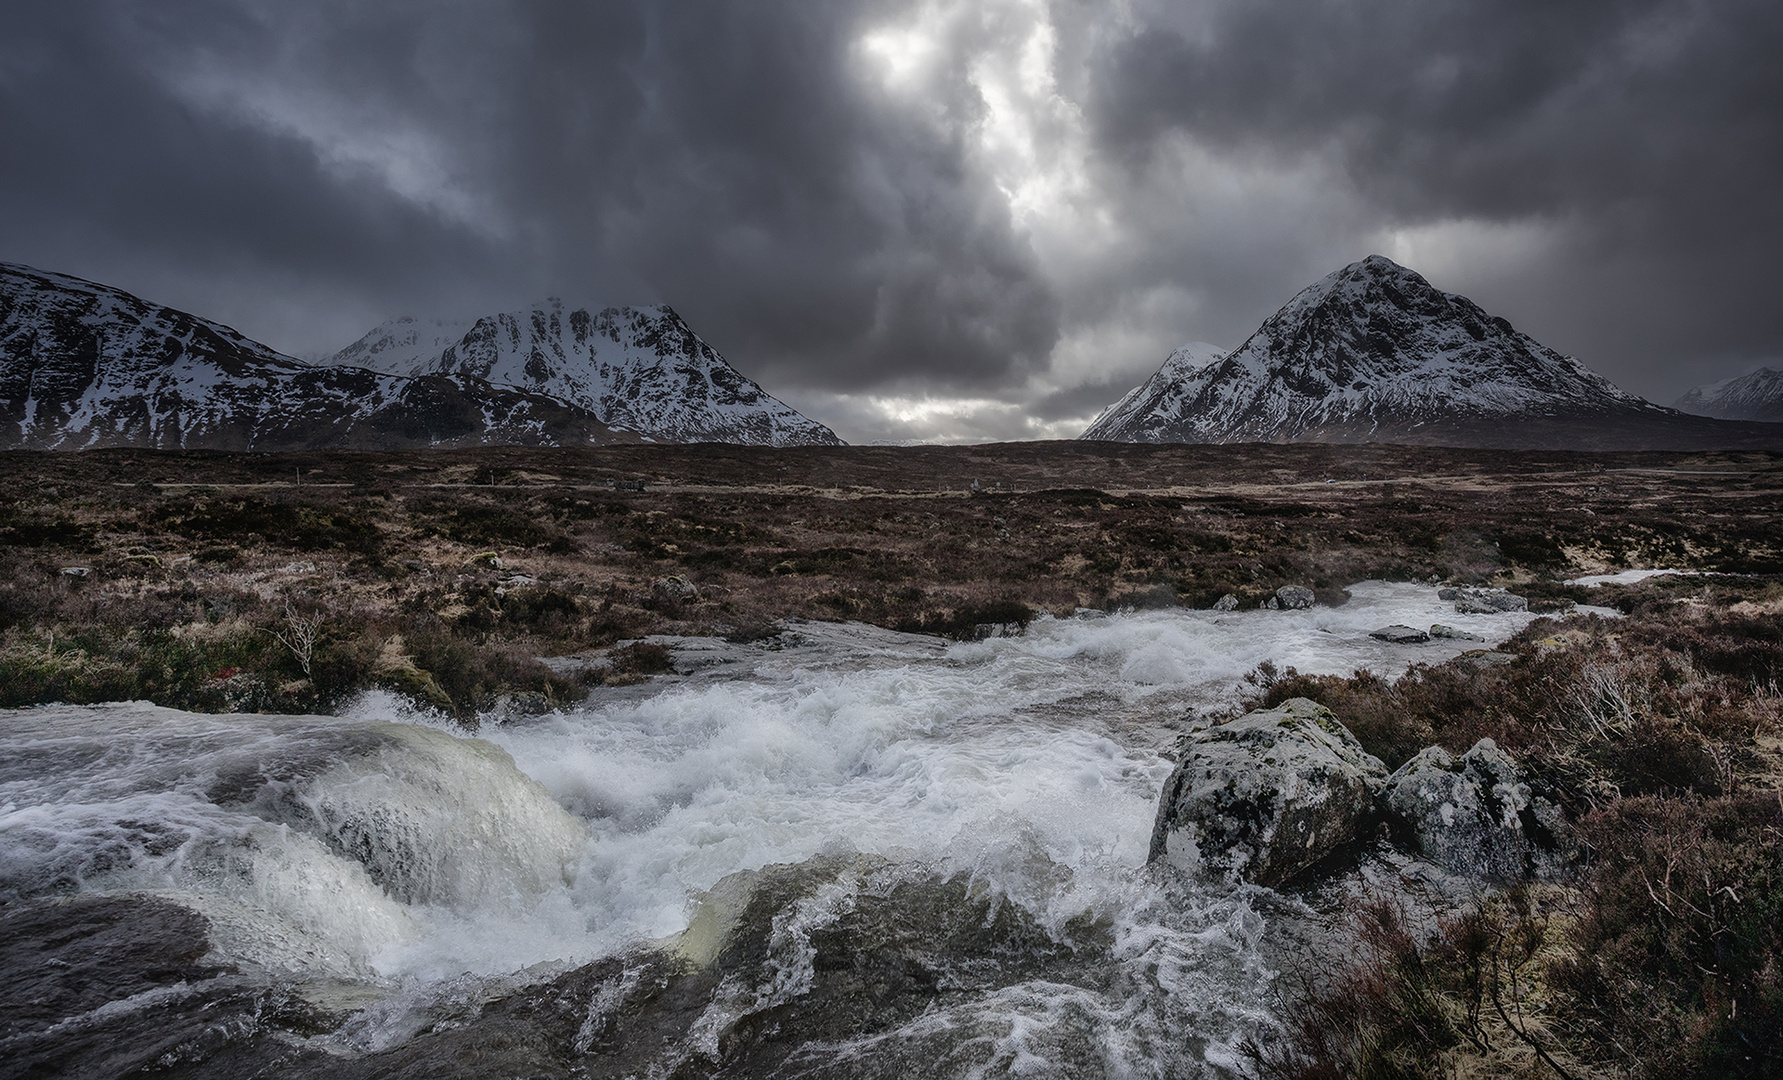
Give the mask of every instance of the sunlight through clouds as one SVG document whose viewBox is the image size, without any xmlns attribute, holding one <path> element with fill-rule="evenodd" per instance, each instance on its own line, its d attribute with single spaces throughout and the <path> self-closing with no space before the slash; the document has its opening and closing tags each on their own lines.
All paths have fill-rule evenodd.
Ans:
<svg viewBox="0 0 1783 1080">
<path fill-rule="evenodd" d="M 1486 0 L 1419 6 L 1375 0 L 1108 0 L 848 0 L 805 2 L 483 0 L 435 6 L 375 0 L 139 5 L 104 0 L 90 5 L 23 5 L 0 37 L 0 131 L 6 132 L 0 223 L 10 258 L 104 281 L 217 317 L 289 354 L 328 355 L 380 320 L 406 314 L 475 317 L 556 294 L 595 304 L 670 303 L 745 374 L 853 440 L 1071 435 L 1189 340 L 1234 347 L 1301 287 L 1370 253 L 1386 254 L 1656 400 L 1775 357 L 1783 329 L 1771 269 L 1783 212 L 1772 191 L 1783 152 L 1774 44 L 1783 33 L 1783 7 L 1751 0 L 1554 6 L 1514 19 Z"/>
</svg>

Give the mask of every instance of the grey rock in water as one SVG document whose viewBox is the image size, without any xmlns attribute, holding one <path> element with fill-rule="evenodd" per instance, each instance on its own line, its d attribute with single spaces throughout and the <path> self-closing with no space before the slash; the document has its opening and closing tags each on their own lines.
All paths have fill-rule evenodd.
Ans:
<svg viewBox="0 0 1783 1080">
<path fill-rule="evenodd" d="M 1388 772 L 1325 707 L 1305 698 L 1294 698 L 1273 709 L 1260 710 L 1186 737 L 1178 744 L 1179 763 L 1164 785 L 1148 860 L 1162 860 L 1191 872 L 1234 878 L 1270 886 L 1284 882 L 1354 837 Z"/>
<path fill-rule="evenodd" d="M 1281 607 L 1279 598 L 1272 595 L 1258 605 L 1258 607 L 1269 610 L 1277 610 Z"/>
<path fill-rule="evenodd" d="M 1300 586 L 1288 585 L 1278 589 L 1275 594 L 1282 609 L 1299 610 L 1307 609 L 1314 605 L 1315 597 L 1313 590 Z"/>
<path fill-rule="evenodd" d="M 1237 597 L 1233 594 L 1228 593 L 1221 596 L 1212 606 L 1212 610 L 1226 612 L 1236 610 L 1240 603 Z"/>
<path fill-rule="evenodd" d="M 1494 881 L 1509 881 L 1553 873 L 1561 867 L 1571 834 L 1557 805 L 1533 791 L 1521 767 L 1488 737 L 1457 758 L 1439 746 L 1426 748 L 1392 774 L 1381 796 L 1386 809 L 1403 827 L 1421 856 L 1451 872 Z"/>
<path fill-rule="evenodd" d="M 1473 591 L 1461 593 L 1455 598 L 1455 611 L 1464 614 L 1489 614 L 1528 611 L 1527 598 L 1499 590 L 1488 591 Z"/>
<path fill-rule="evenodd" d="M 1464 631 L 1442 624 L 1433 624 L 1429 630 L 1429 637 L 1434 638 L 1469 641 L 1482 641 L 1486 640 L 1483 636 Z"/>
<path fill-rule="evenodd" d="M 1440 600 L 1451 601 L 1457 599 L 1460 594 L 1460 590 L 1453 587 L 1444 587 L 1439 589 L 1437 595 Z"/>
<path fill-rule="evenodd" d="M 1427 631 L 1400 624 L 1395 624 L 1372 631 L 1369 636 L 1373 638 L 1395 644 L 1411 644 L 1428 642 L 1431 636 Z"/>
</svg>

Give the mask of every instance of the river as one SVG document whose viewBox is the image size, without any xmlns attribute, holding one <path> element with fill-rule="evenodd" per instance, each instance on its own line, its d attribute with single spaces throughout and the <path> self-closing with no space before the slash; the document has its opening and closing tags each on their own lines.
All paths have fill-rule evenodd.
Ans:
<svg viewBox="0 0 1783 1080">
<path fill-rule="evenodd" d="M 1459 615 L 1428 586 L 1359 582 L 1344 607 L 1219 613 L 1173 610 L 1037 620 L 1023 635 L 960 645 L 853 624 L 800 624 L 765 642 L 675 641 L 680 675 L 598 693 L 576 709 L 465 732 L 377 693 L 335 716 L 206 716 L 132 703 L 0 713 L 0 922 L 13 990 L 0 993 L 0 1075 L 119 1074 L 145 1066 L 187 1076 L 428 1075 L 1223 1076 L 1241 1070 L 1239 1044 L 1270 1026 L 1271 926 L 1303 900 L 1261 889 L 1186 882 L 1144 862 L 1175 735 L 1232 714 L 1260 662 L 1311 673 L 1399 675 L 1411 662 L 1446 660 L 1479 642 L 1390 645 L 1367 636 L 1380 625 L 1444 623 L 1498 641 L 1528 622 L 1528 614 Z"/>
</svg>

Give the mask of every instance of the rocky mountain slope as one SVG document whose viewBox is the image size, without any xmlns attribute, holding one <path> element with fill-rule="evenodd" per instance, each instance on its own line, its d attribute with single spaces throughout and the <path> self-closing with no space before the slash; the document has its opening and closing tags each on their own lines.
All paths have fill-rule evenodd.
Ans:
<svg viewBox="0 0 1783 1080">
<path fill-rule="evenodd" d="M 1686 392 L 1674 404 L 1675 408 L 1684 412 L 1723 419 L 1772 422 L 1783 422 L 1783 372 L 1766 367 L 1746 375 L 1703 385 Z"/>
<path fill-rule="evenodd" d="M 123 446 L 156 448 L 256 450 L 331 448 L 379 449 L 489 444 L 574 445 L 635 441 L 635 436 L 615 431 L 588 411 L 547 396 L 462 375 L 396 376 L 353 367 L 309 365 L 248 339 L 232 329 L 83 279 L 0 263 L 0 449 L 73 449 Z"/>
<path fill-rule="evenodd" d="M 1226 351 L 1205 342 L 1191 342 L 1174 350 L 1159 369 L 1147 381 L 1130 391 L 1105 410 L 1082 438 L 1115 441 L 1188 441 L 1184 440 L 1152 440 L 1123 438 L 1120 433 L 1143 428 L 1148 419 L 1156 416 L 1166 424 L 1181 419 L 1180 410 L 1184 402 L 1178 389 L 1198 372 L 1226 356 Z"/>
<path fill-rule="evenodd" d="M 735 369 L 668 306 L 570 309 L 554 297 L 531 308 L 481 318 L 469 324 L 402 318 L 383 324 L 331 359 L 333 363 L 367 366 L 393 374 L 465 376 L 541 393 L 591 411 L 609 424 L 663 442 L 718 442 L 780 446 L 841 444 L 832 431 L 777 400 Z"/>
<path fill-rule="evenodd" d="M 1190 363 L 1195 345 L 1177 351 L 1151 380 L 1103 413 L 1082 438 L 1132 442 L 1401 442 L 1466 446 L 1613 448 L 1764 444 L 1769 435 L 1685 416 L 1627 393 L 1579 362 L 1542 345 L 1464 297 L 1437 290 L 1418 274 L 1376 254 L 1336 272 L 1302 291 L 1233 351 L 1204 363 Z"/>
</svg>

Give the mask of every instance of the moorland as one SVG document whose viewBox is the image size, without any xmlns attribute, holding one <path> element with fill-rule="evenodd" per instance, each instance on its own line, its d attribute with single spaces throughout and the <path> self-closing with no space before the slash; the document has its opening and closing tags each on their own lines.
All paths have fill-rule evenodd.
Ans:
<svg viewBox="0 0 1783 1080">
<path fill-rule="evenodd" d="M 1515 585 L 1541 609 L 1586 597 L 1564 578 L 1613 568 L 1671 566 L 1746 575 L 1783 574 L 1783 456 L 1766 454 L 1580 454 L 1362 446 L 1154 446 L 1084 443 L 1026 443 L 971 447 L 746 448 L 715 445 L 280 454 L 127 451 L 5 454 L 0 482 L 0 706 L 142 698 L 197 711 L 317 711 L 377 684 L 467 720 L 492 708 L 540 710 L 579 696 L 581 682 L 648 675 L 661 650 L 611 647 L 658 634 L 765 635 L 779 619 L 847 619 L 958 638 L 1081 608 L 1209 606 L 1226 593 L 1253 607 L 1283 584 L 1307 585 L 1335 603 L 1345 583 L 1372 577 Z M 593 656 L 572 678 L 539 658 Z"/>
<path fill-rule="evenodd" d="M 768 638 L 792 620 L 851 620 L 962 639 L 1015 630 L 1043 613 L 1264 602 L 1282 585 L 1309 586 L 1322 604 L 1343 604 L 1345 584 L 1370 577 L 1509 587 L 1545 615 L 1499 649 L 1514 661 L 1420 665 L 1396 682 L 1258 670 L 1253 705 L 1306 695 L 1324 703 L 1391 767 L 1432 743 L 1459 753 L 1484 736 L 1515 754 L 1579 829 L 1573 877 L 1501 890 L 1433 926 L 1411 927 L 1388 901 L 1359 912 L 1357 962 L 1347 974 L 1298 987 L 1284 979 L 1284 1039 L 1253 1051 L 1259 1073 L 1275 1076 L 1776 1076 L 1783 1049 L 1783 455 L 1760 453 L 1582 453 L 1311 445 L 1193 446 L 1024 443 L 954 448 L 653 446 L 306 454 L 113 451 L 0 454 L 0 706 L 140 699 L 197 711 L 325 711 L 378 686 L 472 726 L 565 705 L 598 684 L 642 681 L 673 662 L 654 634 Z M 1702 572 L 1588 589 L 1568 578 L 1644 566 Z M 1568 615 L 1584 602 L 1618 608 L 1627 618 Z"/>
</svg>

